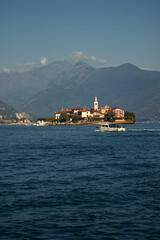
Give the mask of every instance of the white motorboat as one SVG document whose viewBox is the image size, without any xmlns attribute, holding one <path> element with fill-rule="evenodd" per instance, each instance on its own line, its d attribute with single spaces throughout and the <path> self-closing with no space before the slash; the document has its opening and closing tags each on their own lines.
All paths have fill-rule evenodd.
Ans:
<svg viewBox="0 0 160 240">
<path fill-rule="evenodd" d="M 116 124 L 106 124 L 108 123 L 97 126 L 98 131 L 125 131 L 126 130 L 124 126 Z"/>
</svg>

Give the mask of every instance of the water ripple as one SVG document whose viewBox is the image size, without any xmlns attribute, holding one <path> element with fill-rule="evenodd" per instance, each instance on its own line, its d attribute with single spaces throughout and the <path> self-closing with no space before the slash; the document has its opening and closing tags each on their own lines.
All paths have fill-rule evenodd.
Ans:
<svg viewBox="0 0 160 240">
<path fill-rule="evenodd" d="M 94 126 L 76 126 L 52 127 L 38 128 L 34 127 L 28 128 L 0 126 L 1 133 L 0 152 L 1 159 L 0 164 L 0 232 L 2 240 L 15 239 L 41 239 L 45 240 L 52 239 L 60 240 L 63 239 L 72 240 L 93 239 L 100 240 L 104 239 L 111 240 L 158 240 L 160 236 L 159 221 L 160 223 L 160 160 L 160 147 L 159 123 L 138 123 L 137 125 L 127 126 L 127 131 L 121 134 L 117 133 L 105 133 L 95 132 Z"/>
</svg>

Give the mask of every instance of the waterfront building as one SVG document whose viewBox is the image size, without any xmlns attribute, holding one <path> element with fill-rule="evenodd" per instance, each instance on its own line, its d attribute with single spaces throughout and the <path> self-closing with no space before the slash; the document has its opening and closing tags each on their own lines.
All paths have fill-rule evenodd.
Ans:
<svg viewBox="0 0 160 240">
<path fill-rule="evenodd" d="M 98 101 L 97 96 L 95 96 L 94 103 L 94 109 L 90 109 L 85 107 L 78 107 L 62 109 L 61 111 L 55 112 L 55 119 L 59 119 L 62 113 L 66 113 L 70 120 L 74 117 L 72 116 L 77 116 L 81 118 L 82 119 L 87 119 L 91 118 L 96 119 L 105 119 L 105 115 L 109 112 L 107 111 L 113 111 L 115 114 L 115 120 L 119 121 L 120 120 L 124 120 L 124 109 L 115 107 L 113 108 L 107 105 L 106 105 L 103 107 L 99 107 L 98 105 Z"/>
<path fill-rule="evenodd" d="M 105 114 L 110 110 L 112 110 L 112 108 L 107 105 L 105 106 L 100 108 L 101 112 L 104 114 Z"/>
<path fill-rule="evenodd" d="M 115 113 L 115 117 L 118 118 L 122 118 L 123 120 L 124 116 L 124 109 L 120 108 L 116 107 L 118 108 L 113 108 L 113 112 Z"/>
<path fill-rule="evenodd" d="M 78 116 L 81 116 L 82 118 L 86 118 L 90 117 L 91 110 L 87 108 L 83 108 L 83 109 L 78 111 Z"/>
<path fill-rule="evenodd" d="M 95 96 L 94 105 L 94 110 L 98 110 L 98 103 L 97 96 Z"/>
</svg>

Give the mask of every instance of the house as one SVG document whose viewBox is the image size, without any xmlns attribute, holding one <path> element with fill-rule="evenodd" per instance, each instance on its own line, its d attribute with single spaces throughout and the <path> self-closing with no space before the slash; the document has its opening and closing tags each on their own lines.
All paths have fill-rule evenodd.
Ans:
<svg viewBox="0 0 160 240">
<path fill-rule="evenodd" d="M 61 110 L 57 112 L 55 112 L 55 119 L 59 119 L 61 114 L 62 113 L 66 113 L 67 115 L 68 111 L 66 110 Z"/>
<path fill-rule="evenodd" d="M 100 108 L 100 110 L 103 114 L 107 113 L 107 112 L 112 110 L 112 108 L 107 105 L 105 106 Z"/>
<path fill-rule="evenodd" d="M 100 119 L 104 118 L 104 114 L 101 112 L 97 110 L 91 110 L 91 115 L 90 113 L 91 117 L 96 118 L 100 118 Z"/>
<path fill-rule="evenodd" d="M 73 114 L 77 114 L 78 112 L 79 111 L 84 109 L 81 107 L 74 107 L 76 108 L 72 108 L 72 112 Z"/>
<path fill-rule="evenodd" d="M 120 108 L 113 108 L 113 112 L 115 113 L 115 117 L 118 118 L 124 118 L 124 109 Z"/>
<path fill-rule="evenodd" d="M 82 118 L 86 118 L 90 117 L 91 110 L 87 108 L 83 108 L 83 109 L 78 111 L 78 116 L 81 116 Z"/>
</svg>

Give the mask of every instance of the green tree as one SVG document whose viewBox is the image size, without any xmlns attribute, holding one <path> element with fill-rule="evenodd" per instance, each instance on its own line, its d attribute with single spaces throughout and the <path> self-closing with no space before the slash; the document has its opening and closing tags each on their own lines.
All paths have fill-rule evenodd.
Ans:
<svg viewBox="0 0 160 240">
<path fill-rule="evenodd" d="M 72 116 L 72 122 L 74 123 L 79 121 L 82 120 L 82 117 L 75 114 L 75 115 Z"/>
<path fill-rule="evenodd" d="M 69 118 L 67 114 L 65 113 L 61 113 L 60 116 L 59 120 L 61 121 L 59 122 L 65 122 L 69 121 Z"/>
<path fill-rule="evenodd" d="M 132 112 L 130 112 L 126 111 L 124 115 L 125 120 L 127 121 L 131 121 L 135 122 L 135 114 Z"/>
<path fill-rule="evenodd" d="M 48 117 L 50 118 L 46 118 L 45 121 L 49 122 L 53 122 L 52 123 L 56 121 L 55 117 Z"/>
<path fill-rule="evenodd" d="M 109 110 L 107 113 L 106 115 L 105 113 L 105 120 L 109 121 L 110 122 L 114 122 L 115 120 L 115 113 L 113 111 Z"/>
</svg>

